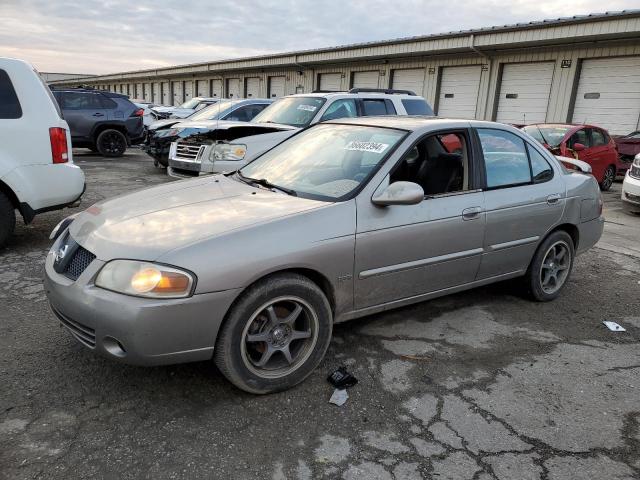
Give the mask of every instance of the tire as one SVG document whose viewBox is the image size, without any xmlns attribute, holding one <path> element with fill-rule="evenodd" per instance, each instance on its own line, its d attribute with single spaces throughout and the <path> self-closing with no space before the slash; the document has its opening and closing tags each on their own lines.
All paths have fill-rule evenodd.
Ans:
<svg viewBox="0 0 640 480">
<path fill-rule="evenodd" d="M 525 275 L 525 280 L 528 292 L 534 301 L 547 302 L 557 298 L 564 287 L 571 273 L 575 257 L 575 249 L 573 241 L 570 235 L 564 231 L 559 230 L 550 234 L 539 246 Z M 564 250 L 564 255 L 559 257 L 560 250 Z M 554 275 L 556 280 L 552 282 Z"/>
<path fill-rule="evenodd" d="M 0 248 L 4 246 L 14 231 L 16 222 L 15 212 L 15 208 L 11 201 L 4 193 L 0 192 Z"/>
<path fill-rule="evenodd" d="M 102 156 L 111 158 L 124 156 L 127 146 L 127 140 L 125 135 L 120 131 L 113 129 L 106 129 L 99 134 L 96 140 L 96 147 L 98 151 Z"/>
<path fill-rule="evenodd" d="M 320 288 L 306 277 L 295 274 L 278 274 L 258 282 L 243 293 L 230 310 L 220 330 L 216 343 L 214 361 L 225 377 L 238 388 L 253 394 L 265 394 L 288 389 L 303 381 L 317 366 L 324 356 L 331 339 L 333 319 L 329 302 Z"/>
<path fill-rule="evenodd" d="M 615 180 L 616 176 L 616 170 L 614 166 L 608 166 L 605 171 L 603 179 L 600 183 L 600 187 L 601 191 L 608 191 L 611 187 Z"/>
</svg>

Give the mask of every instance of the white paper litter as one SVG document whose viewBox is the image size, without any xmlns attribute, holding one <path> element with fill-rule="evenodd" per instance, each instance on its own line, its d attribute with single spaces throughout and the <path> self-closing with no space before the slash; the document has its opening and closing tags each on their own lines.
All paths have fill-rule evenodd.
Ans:
<svg viewBox="0 0 640 480">
<path fill-rule="evenodd" d="M 616 331 L 623 332 L 627 330 L 615 322 L 609 321 L 604 321 L 602 322 L 609 330 L 614 331 Z"/>
<path fill-rule="evenodd" d="M 334 405 L 340 406 L 344 405 L 349 397 L 347 392 L 346 389 L 335 389 L 329 401 L 329 403 L 336 404 Z"/>
</svg>

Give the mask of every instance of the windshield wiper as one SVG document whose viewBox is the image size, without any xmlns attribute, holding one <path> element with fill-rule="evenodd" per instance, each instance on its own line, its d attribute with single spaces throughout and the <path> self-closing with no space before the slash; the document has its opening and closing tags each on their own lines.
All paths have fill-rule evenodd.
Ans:
<svg viewBox="0 0 640 480">
<path fill-rule="evenodd" d="M 240 178 L 247 183 L 259 185 L 269 189 L 276 189 L 288 194 L 292 196 L 297 196 L 297 191 L 284 187 L 276 185 L 270 182 L 266 178 L 258 179 L 244 176 L 238 169 L 237 173 Z"/>
</svg>

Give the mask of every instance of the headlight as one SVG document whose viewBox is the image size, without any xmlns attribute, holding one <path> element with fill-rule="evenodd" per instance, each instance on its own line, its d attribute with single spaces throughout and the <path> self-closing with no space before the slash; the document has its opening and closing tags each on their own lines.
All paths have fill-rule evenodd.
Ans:
<svg viewBox="0 0 640 480">
<path fill-rule="evenodd" d="M 191 295 L 194 282 L 193 275 L 185 271 L 163 265 L 131 260 L 114 260 L 107 263 L 100 271 L 94 284 L 98 287 L 133 296 L 156 298 L 183 298 Z"/>
<path fill-rule="evenodd" d="M 247 148 L 246 145 L 238 144 L 219 143 L 214 146 L 211 152 L 209 158 L 210 161 L 214 162 L 218 160 L 235 161 L 241 160 L 245 157 Z"/>
<path fill-rule="evenodd" d="M 58 223 L 54 228 L 49 236 L 50 240 L 54 240 L 58 238 L 61 233 L 65 231 L 79 214 L 81 212 L 70 215 Z"/>
<path fill-rule="evenodd" d="M 633 162 L 633 166 L 638 167 L 640 167 L 640 153 L 636 155 Z"/>
</svg>

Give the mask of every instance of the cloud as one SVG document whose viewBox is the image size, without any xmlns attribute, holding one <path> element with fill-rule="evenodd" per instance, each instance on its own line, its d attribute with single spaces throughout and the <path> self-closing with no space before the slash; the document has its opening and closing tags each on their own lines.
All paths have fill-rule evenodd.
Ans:
<svg viewBox="0 0 640 480">
<path fill-rule="evenodd" d="M 403 37 L 576 15 L 602 11 L 602 3 L 594 0 L 567 0 L 563 2 L 542 0 L 489 0 L 484 2 L 451 0 L 446 3 L 432 0 L 356 0 L 349 2 L 334 0 L 322 2 L 306 0 L 263 0 L 259 2 L 235 0 L 184 0 L 180 1 L 140 0 L 133 2 L 121 0 L 0 0 L 0 55 L 22 58 L 32 62 L 42 71 L 105 73 L 208 61 Z M 637 0 L 611 0 L 605 5 L 609 11 L 637 7 Z"/>
</svg>

